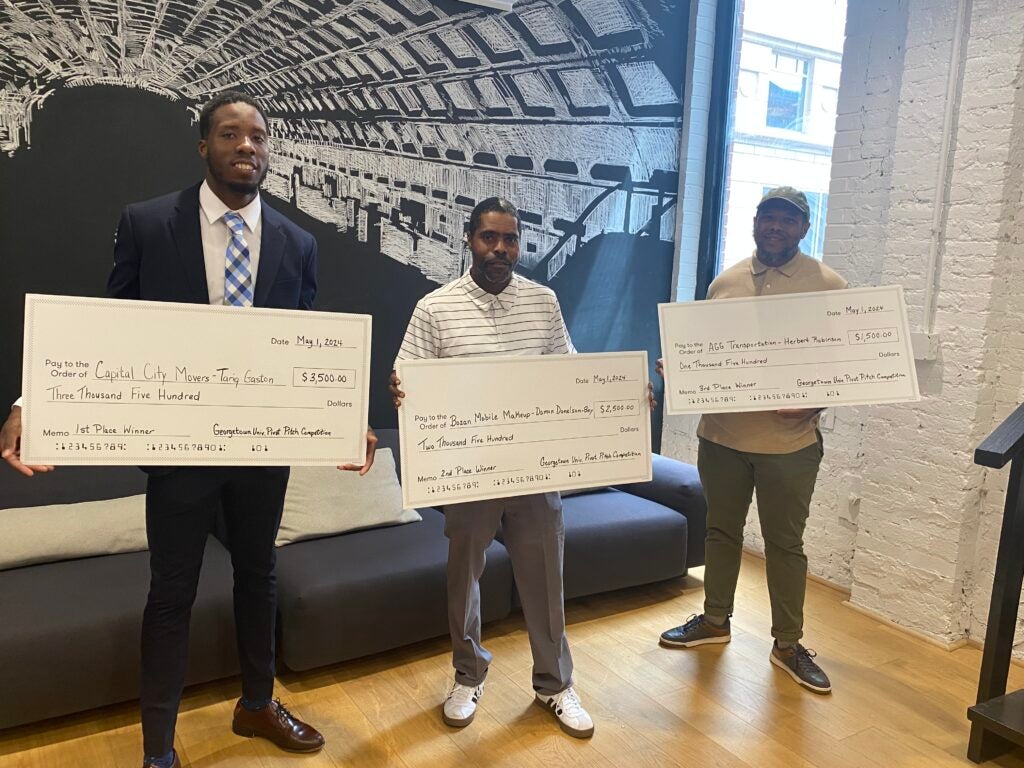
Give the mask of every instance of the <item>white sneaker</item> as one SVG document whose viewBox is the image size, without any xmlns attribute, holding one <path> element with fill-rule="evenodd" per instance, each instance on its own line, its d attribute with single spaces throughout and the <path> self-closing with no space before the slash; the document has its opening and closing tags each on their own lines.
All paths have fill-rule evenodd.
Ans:
<svg viewBox="0 0 1024 768">
<path fill-rule="evenodd" d="M 479 699 L 482 695 L 484 687 L 483 683 L 475 687 L 467 686 L 454 682 L 444 702 L 442 716 L 444 722 L 448 725 L 454 727 L 464 727 L 469 725 L 474 718 Z"/>
<path fill-rule="evenodd" d="M 568 734 L 577 738 L 590 738 L 594 732 L 594 722 L 582 705 L 579 697 L 571 686 L 557 694 L 547 695 L 537 693 L 535 699 L 537 703 L 552 712 L 559 722 L 561 729 Z"/>
</svg>

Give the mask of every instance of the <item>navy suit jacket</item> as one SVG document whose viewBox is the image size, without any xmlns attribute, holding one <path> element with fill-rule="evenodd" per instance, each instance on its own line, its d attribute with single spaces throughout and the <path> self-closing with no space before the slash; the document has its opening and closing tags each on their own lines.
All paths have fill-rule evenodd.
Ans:
<svg viewBox="0 0 1024 768">
<path fill-rule="evenodd" d="M 185 190 L 127 206 L 122 214 L 115 239 L 114 266 L 108 280 L 107 291 L 111 298 L 133 299 L 210 304 L 200 226 L 199 184 Z M 317 245 L 313 236 L 290 221 L 261 201 L 262 226 L 260 255 L 254 293 L 254 306 L 261 307 L 310 310 L 316 293 Z M 148 474 L 161 475 L 174 470 L 164 467 L 142 467 Z"/>
<path fill-rule="evenodd" d="M 114 266 L 108 280 L 107 290 L 109 297 L 205 304 L 209 303 L 205 264 L 200 227 L 199 184 L 185 190 L 127 206 L 121 215 L 114 246 Z M 314 237 L 262 202 L 262 230 L 259 263 L 254 292 L 254 306 L 261 307 L 311 310 L 317 285 L 317 245 Z"/>
</svg>

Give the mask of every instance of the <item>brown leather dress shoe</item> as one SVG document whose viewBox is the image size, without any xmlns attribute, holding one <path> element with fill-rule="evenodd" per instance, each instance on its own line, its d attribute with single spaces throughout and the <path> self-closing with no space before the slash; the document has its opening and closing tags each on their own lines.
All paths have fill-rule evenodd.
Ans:
<svg viewBox="0 0 1024 768">
<path fill-rule="evenodd" d="M 321 733 L 311 726 L 295 718 L 276 698 L 261 710 L 253 711 L 245 709 L 239 700 L 235 707 L 232 728 L 235 734 L 246 737 L 259 737 L 267 739 L 284 750 L 295 752 L 316 752 L 324 746 L 324 739 Z"/>
</svg>

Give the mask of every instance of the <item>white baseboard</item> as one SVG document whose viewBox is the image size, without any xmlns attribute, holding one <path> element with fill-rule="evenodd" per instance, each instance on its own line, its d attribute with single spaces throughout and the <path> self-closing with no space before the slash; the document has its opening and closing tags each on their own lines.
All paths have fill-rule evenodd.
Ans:
<svg viewBox="0 0 1024 768">
<path fill-rule="evenodd" d="M 923 632 L 901 625 L 882 615 L 872 610 L 856 604 L 848 600 L 843 600 L 842 605 L 908 635 L 927 642 L 948 651 L 953 651 L 969 645 L 969 640 L 965 637 L 959 638 L 953 641 L 946 641 Z"/>
</svg>

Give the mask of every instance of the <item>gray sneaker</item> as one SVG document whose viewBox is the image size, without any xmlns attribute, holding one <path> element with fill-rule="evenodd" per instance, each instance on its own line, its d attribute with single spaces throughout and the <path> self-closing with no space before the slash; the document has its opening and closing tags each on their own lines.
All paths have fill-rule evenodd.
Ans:
<svg viewBox="0 0 1024 768">
<path fill-rule="evenodd" d="M 816 653 L 799 644 L 784 650 L 780 648 L 774 643 L 770 657 L 771 663 L 786 672 L 795 681 L 802 686 L 816 693 L 827 694 L 832 690 L 829 678 L 814 660 Z"/>
<path fill-rule="evenodd" d="M 731 640 L 731 634 L 730 621 L 727 617 L 724 625 L 718 626 L 707 620 L 703 614 L 692 614 L 683 625 L 667 630 L 660 635 L 660 644 L 664 646 L 689 648 L 706 644 L 727 643 Z"/>
</svg>

